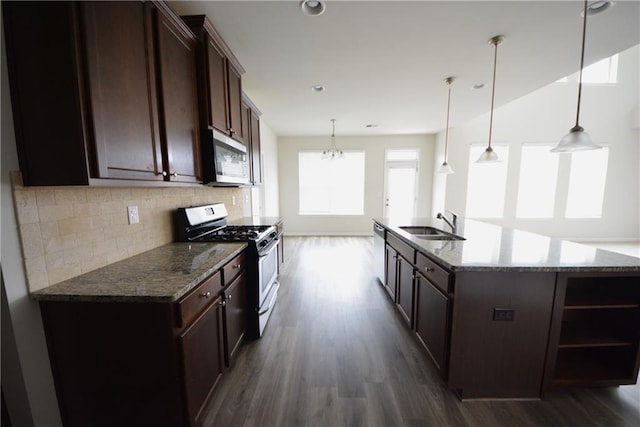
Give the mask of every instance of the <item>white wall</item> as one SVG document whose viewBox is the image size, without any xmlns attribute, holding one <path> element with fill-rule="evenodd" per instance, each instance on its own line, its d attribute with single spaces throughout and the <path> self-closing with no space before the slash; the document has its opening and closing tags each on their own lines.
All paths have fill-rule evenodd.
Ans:
<svg viewBox="0 0 640 427">
<path fill-rule="evenodd" d="M 302 235 L 372 235 L 372 218 L 383 216 L 384 167 L 385 149 L 419 148 L 420 152 L 419 166 L 418 201 L 417 211 L 419 216 L 428 216 L 431 211 L 431 195 L 433 172 L 433 160 L 435 141 L 434 137 L 429 135 L 395 135 L 393 136 L 361 136 L 337 137 L 336 142 L 339 148 L 344 150 L 361 149 L 365 151 L 365 192 L 364 215 L 350 216 L 333 216 L 299 215 L 298 164 L 298 152 L 302 150 L 325 150 L 328 146 L 330 137 L 279 137 L 278 142 L 279 174 L 280 180 L 280 213 L 285 219 L 287 233 Z"/>
<path fill-rule="evenodd" d="M 278 151 L 278 138 L 263 118 L 261 119 L 260 126 L 261 150 L 262 164 L 263 168 L 262 203 L 263 208 L 260 214 L 267 216 L 279 216 L 279 190 Z"/>
<path fill-rule="evenodd" d="M 639 183 L 639 156 L 640 140 L 637 122 L 639 84 L 639 46 L 621 52 L 619 60 L 618 85 L 583 85 L 580 123 L 596 143 L 609 145 L 610 154 L 602 217 L 595 219 L 563 219 L 564 206 L 556 210 L 557 216 L 551 219 L 526 220 L 515 218 L 521 147 L 522 143 L 557 143 L 575 123 L 577 95 L 577 83 L 552 84 L 495 110 L 493 125 L 493 144 L 509 143 L 508 183 L 504 218 L 493 222 L 505 226 L 528 230 L 551 236 L 579 240 L 640 240 Z M 466 208 L 468 155 L 470 144 L 477 143 L 487 144 L 489 115 L 485 114 L 463 126 L 451 129 L 449 136 L 449 162 L 456 172 L 452 175 L 434 177 L 434 206 L 446 201 L 446 208 L 464 215 Z M 436 164 L 442 163 L 444 139 L 439 133 Z M 568 188 L 568 175 L 558 177 L 558 188 Z M 499 78 L 496 85 L 496 102 L 500 102 Z M 559 197 L 556 202 L 566 204 L 566 198 Z M 560 156 L 580 156 L 579 152 Z"/>
</svg>

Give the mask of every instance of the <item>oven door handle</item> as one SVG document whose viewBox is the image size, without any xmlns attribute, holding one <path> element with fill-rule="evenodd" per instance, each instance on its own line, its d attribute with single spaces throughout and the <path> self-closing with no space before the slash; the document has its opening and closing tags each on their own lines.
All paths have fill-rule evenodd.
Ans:
<svg viewBox="0 0 640 427">
<path fill-rule="evenodd" d="M 271 297 L 267 306 L 268 307 L 263 310 L 259 311 L 258 314 L 260 316 L 270 311 L 272 308 L 276 299 L 277 299 L 277 295 L 279 287 L 279 282 L 275 281 L 272 286 L 271 290 L 270 291 Z"/>
<path fill-rule="evenodd" d="M 269 253 L 273 251 L 278 244 L 278 239 L 274 239 L 268 246 L 262 249 L 260 249 L 258 253 L 259 257 L 264 257 L 268 255 Z"/>
</svg>

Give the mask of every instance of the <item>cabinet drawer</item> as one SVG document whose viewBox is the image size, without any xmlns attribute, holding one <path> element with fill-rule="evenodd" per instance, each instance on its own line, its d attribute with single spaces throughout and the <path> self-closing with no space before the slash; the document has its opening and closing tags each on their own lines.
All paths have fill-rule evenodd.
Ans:
<svg viewBox="0 0 640 427">
<path fill-rule="evenodd" d="M 415 263 L 415 250 L 407 244 L 402 241 L 397 237 L 391 233 L 387 233 L 387 243 L 393 247 L 396 251 L 412 264 Z"/>
<path fill-rule="evenodd" d="M 428 279 L 445 294 L 451 292 L 450 285 L 450 273 L 422 253 L 417 254 L 416 264 L 417 268 L 421 275 L 422 275 Z"/>
<path fill-rule="evenodd" d="M 219 292 L 222 282 L 220 273 L 216 272 L 195 288 L 178 302 L 176 307 L 177 313 L 176 320 L 178 328 L 186 326 L 211 303 L 215 300 Z"/>
<path fill-rule="evenodd" d="M 244 271 L 246 267 L 246 259 L 245 254 L 246 253 L 242 252 L 229 262 L 223 267 L 223 279 L 224 281 L 223 286 L 227 286 L 238 276 L 240 272 Z"/>
</svg>

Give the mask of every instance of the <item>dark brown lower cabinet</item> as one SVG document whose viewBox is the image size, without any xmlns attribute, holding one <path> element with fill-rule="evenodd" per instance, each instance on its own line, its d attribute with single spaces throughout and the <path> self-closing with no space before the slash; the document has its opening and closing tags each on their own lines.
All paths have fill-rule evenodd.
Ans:
<svg viewBox="0 0 640 427">
<path fill-rule="evenodd" d="M 202 412 L 215 386 L 223 374 L 222 335 L 223 330 L 222 319 L 222 311 L 221 298 L 217 298 L 186 331 L 181 334 L 178 339 L 183 363 L 184 380 L 188 418 L 194 425 L 200 425 Z"/>
<path fill-rule="evenodd" d="M 424 346 L 439 370 L 442 376 L 446 379 L 448 366 L 448 355 L 450 328 L 450 313 L 452 301 L 449 296 L 444 294 L 428 280 L 419 274 L 416 275 L 415 290 L 416 299 L 415 314 L 415 331 L 419 340 Z"/>
<path fill-rule="evenodd" d="M 225 363 L 229 367 L 237 355 L 243 341 L 246 329 L 247 310 L 246 279 L 246 274 L 242 273 L 224 290 L 224 299 L 225 303 L 223 308 L 225 327 Z"/>
<path fill-rule="evenodd" d="M 397 262 L 398 254 L 388 243 L 385 247 L 385 260 L 386 264 L 385 275 L 385 282 L 384 286 L 391 299 L 395 304 L 396 300 L 397 271 Z"/>
<path fill-rule="evenodd" d="M 411 328 L 413 325 L 413 313 L 414 291 L 414 276 L 413 265 L 406 260 L 402 256 L 398 256 L 397 271 L 397 306 L 402 316 Z"/>
<path fill-rule="evenodd" d="M 59 405 L 64 425 L 68 427 L 103 426 L 155 426 L 177 427 L 201 425 L 203 411 L 223 373 L 224 367 L 225 325 L 229 328 L 225 335 L 232 340 L 232 355 L 236 353 L 242 339 L 244 320 L 239 320 L 245 311 L 245 274 L 241 273 L 229 289 L 229 307 L 224 307 L 227 321 L 223 320 L 223 299 L 219 292 L 222 283 L 220 272 L 216 272 L 176 302 L 103 302 L 81 301 L 40 301 L 43 320 Z"/>
</svg>

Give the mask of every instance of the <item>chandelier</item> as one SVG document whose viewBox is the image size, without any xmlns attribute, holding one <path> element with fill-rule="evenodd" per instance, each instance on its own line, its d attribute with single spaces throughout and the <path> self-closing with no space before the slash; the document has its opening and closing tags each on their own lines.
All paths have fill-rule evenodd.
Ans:
<svg viewBox="0 0 640 427">
<path fill-rule="evenodd" d="M 332 125 L 332 132 L 330 141 L 330 145 L 329 149 L 323 151 L 322 156 L 323 159 L 332 159 L 339 158 L 343 156 L 343 151 L 338 149 L 335 142 L 335 123 L 336 119 L 331 119 Z"/>
</svg>

